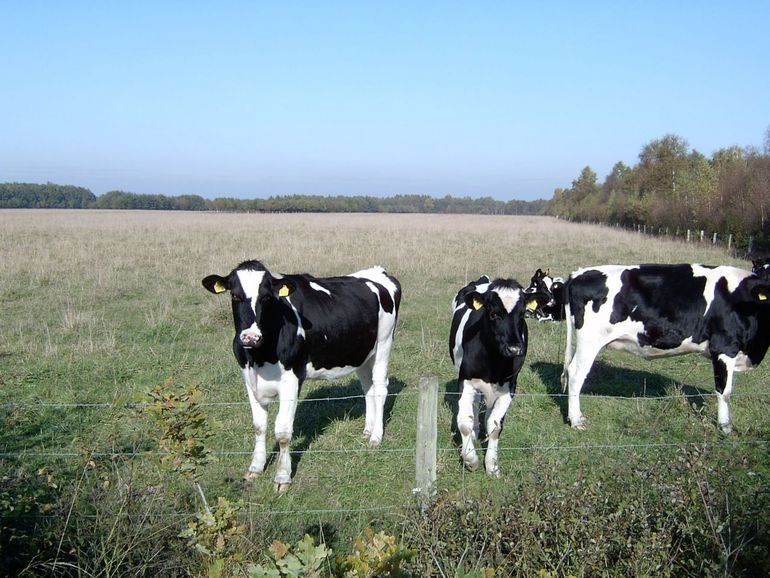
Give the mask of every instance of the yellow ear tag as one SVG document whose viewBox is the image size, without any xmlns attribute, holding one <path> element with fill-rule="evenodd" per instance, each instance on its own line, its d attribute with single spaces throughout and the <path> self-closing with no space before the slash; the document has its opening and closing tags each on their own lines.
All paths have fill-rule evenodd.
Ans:
<svg viewBox="0 0 770 578">
<path fill-rule="evenodd" d="M 757 299 L 760 301 L 764 301 L 768 299 L 767 294 L 763 292 L 759 292 L 757 295 Z"/>
<path fill-rule="evenodd" d="M 475 298 L 474 298 L 472 303 L 474 310 L 479 310 L 483 307 L 483 303 L 479 300 Z"/>
<path fill-rule="evenodd" d="M 279 288 L 278 295 L 280 297 L 286 297 L 290 294 L 290 290 L 288 286 L 284 285 Z"/>
<path fill-rule="evenodd" d="M 227 291 L 227 289 L 224 284 L 220 281 L 217 281 L 214 285 L 214 291 L 217 293 L 221 293 Z"/>
<path fill-rule="evenodd" d="M 537 300 L 533 299 L 526 303 L 526 308 L 531 311 L 535 311 L 537 308 Z"/>
</svg>

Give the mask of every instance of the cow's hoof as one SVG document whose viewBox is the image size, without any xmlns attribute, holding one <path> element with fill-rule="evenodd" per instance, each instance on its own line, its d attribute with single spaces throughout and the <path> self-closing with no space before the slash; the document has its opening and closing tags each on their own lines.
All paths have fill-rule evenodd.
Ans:
<svg viewBox="0 0 770 578">
<path fill-rule="evenodd" d="M 471 460 L 472 459 L 464 459 L 463 462 L 466 469 L 470 471 L 476 471 L 478 468 L 480 463 L 477 457 L 473 456 L 475 457 Z"/>
<path fill-rule="evenodd" d="M 275 483 L 274 484 L 274 489 L 276 493 L 281 494 L 285 492 L 290 488 L 291 484 L 290 482 L 285 483 L 281 483 L 277 482 Z"/>
<path fill-rule="evenodd" d="M 571 428 L 576 431 L 584 431 L 588 428 L 587 427 L 585 419 L 582 420 L 578 422 L 572 423 L 571 424 Z"/>
<path fill-rule="evenodd" d="M 243 479 L 246 481 L 251 481 L 255 479 L 260 476 L 261 472 L 262 471 L 257 471 L 249 470 L 244 474 Z"/>
<path fill-rule="evenodd" d="M 488 469 L 486 472 L 489 477 L 494 479 L 498 479 L 502 476 L 500 472 L 499 467 L 494 467 L 496 468 Z"/>
<path fill-rule="evenodd" d="M 372 448 L 378 448 L 381 444 L 382 438 L 370 437 L 369 440 L 369 446 Z"/>
<path fill-rule="evenodd" d="M 723 424 L 719 424 L 720 430 L 722 434 L 729 435 L 735 432 L 734 431 L 732 424 L 728 422 L 728 423 Z"/>
</svg>

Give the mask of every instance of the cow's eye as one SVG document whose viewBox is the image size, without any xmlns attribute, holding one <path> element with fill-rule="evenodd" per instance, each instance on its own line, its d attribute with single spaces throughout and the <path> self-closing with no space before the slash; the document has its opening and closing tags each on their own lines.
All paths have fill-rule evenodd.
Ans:
<svg viewBox="0 0 770 578">
<path fill-rule="evenodd" d="M 240 303 L 244 301 L 244 300 L 241 296 L 234 294 L 232 294 L 232 300 L 237 303 Z"/>
</svg>

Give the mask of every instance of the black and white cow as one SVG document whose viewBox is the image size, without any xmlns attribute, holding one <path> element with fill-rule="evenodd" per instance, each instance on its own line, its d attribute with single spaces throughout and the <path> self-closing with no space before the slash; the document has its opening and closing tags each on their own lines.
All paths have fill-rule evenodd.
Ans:
<svg viewBox="0 0 770 578">
<path fill-rule="evenodd" d="M 580 409 L 579 394 L 598 352 L 606 346 L 649 358 L 665 357 L 689 353 L 701 353 L 712 361 L 718 405 L 718 424 L 725 433 L 733 431 L 728 404 L 733 388 L 733 373 L 753 368 L 762 361 L 770 344 L 770 280 L 747 271 L 727 266 L 709 267 L 696 264 L 663 265 L 650 264 L 634 266 L 618 266 L 608 265 L 582 269 L 572 273 L 566 284 L 567 339 L 562 384 L 568 391 L 568 418 L 572 428 L 583 429 L 585 421 Z M 575 352 L 572 352 L 573 326 L 575 331 Z"/>
<path fill-rule="evenodd" d="M 560 277 L 552 277 L 549 271 L 544 272 L 539 267 L 532 277 L 529 286 L 525 290 L 526 293 L 540 293 L 549 297 L 548 302 L 534 311 L 527 311 L 527 317 L 535 318 L 539 321 L 560 321 L 564 319 L 564 301 L 563 294 L 564 280 Z"/>
<path fill-rule="evenodd" d="M 524 363 L 528 342 L 525 309 L 534 309 L 546 301 L 547 297 L 539 293 L 525 294 L 522 286 L 513 279 L 496 279 L 491 282 L 486 275 L 460 290 L 453 300 L 453 315 L 449 339 L 450 356 L 458 372 L 458 382 L 461 392 L 458 404 L 457 426 L 462 438 L 461 454 L 465 467 L 474 471 L 480 463 L 473 443 L 478 436 L 479 401 L 483 396 L 486 406 L 486 430 L 488 441 L 485 463 L 486 472 L 492 477 L 499 477 L 498 444 L 504 418 L 516 389 L 517 376 Z"/>
<path fill-rule="evenodd" d="M 230 292 L 235 329 L 233 351 L 241 368 L 252 411 L 255 433 L 255 447 L 246 478 L 254 477 L 264 470 L 266 459 L 265 438 L 267 427 L 267 406 L 275 397 L 280 401 L 275 423 L 275 436 L 279 446 L 277 470 L 274 480 L 278 491 L 286 490 L 291 482 L 291 465 L 289 449 L 300 387 L 306 378 L 335 379 L 356 371 L 365 394 L 366 413 L 364 434 L 373 448 L 379 445 L 383 435 L 383 414 L 388 385 L 387 371 L 401 294 L 400 283 L 378 266 L 342 277 L 316 278 L 306 274 L 294 275 L 271 274 L 260 261 L 245 261 L 226 276 L 210 275 L 202 280 L 203 286 L 213 293 Z"/>
</svg>

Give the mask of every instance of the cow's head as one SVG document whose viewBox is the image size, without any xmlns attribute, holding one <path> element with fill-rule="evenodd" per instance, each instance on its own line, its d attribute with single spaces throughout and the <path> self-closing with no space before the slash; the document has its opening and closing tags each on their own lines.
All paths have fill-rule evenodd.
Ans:
<svg viewBox="0 0 770 578">
<path fill-rule="evenodd" d="M 482 293 L 474 291 L 464 296 L 467 306 L 483 314 L 483 338 L 504 357 L 513 357 L 525 355 L 527 334 L 525 315 L 526 310 L 533 311 L 545 305 L 550 298 L 546 295 L 538 292 L 526 293 L 519 283 L 511 279 L 496 279 L 490 285 L 487 291 Z"/>
<path fill-rule="evenodd" d="M 761 311 L 766 314 L 770 311 L 770 271 L 768 275 L 758 274 L 753 274 L 743 279 L 731 296 L 731 301 L 738 306 L 741 313 L 747 313 L 757 311 Z"/>
<path fill-rule="evenodd" d="M 770 278 L 770 258 L 764 258 L 760 259 L 756 259 L 752 261 L 752 272 L 759 277 L 764 278 Z"/>
<path fill-rule="evenodd" d="M 280 299 L 289 297 L 294 289 L 292 283 L 279 277 L 275 277 L 258 261 L 247 261 L 242 263 L 226 276 L 210 275 L 202 279 L 202 285 L 211 292 L 217 294 L 229 291 L 231 295 L 233 315 L 236 335 L 244 347 L 255 348 L 262 344 L 264 327 L 267 315 L 271 314 L 276 315 L 275 305 Z"/>
<path fill-rule="evenodd" d="M 550 306 L 554 306 L 557 300 L 556 295 L 562 290 L 564 283 L 562 279 L 552 277 L 548 271 L 543 272 L 539 267 L 531 278 L 530 285 L 523 292 L 533 295 L 537 293 L 547 296 L 547 301 L 533 310 L 527 310 L 527 316 L 531 317 L 540 318 L 544 316 L 542 307 Z"/>
</svg>

